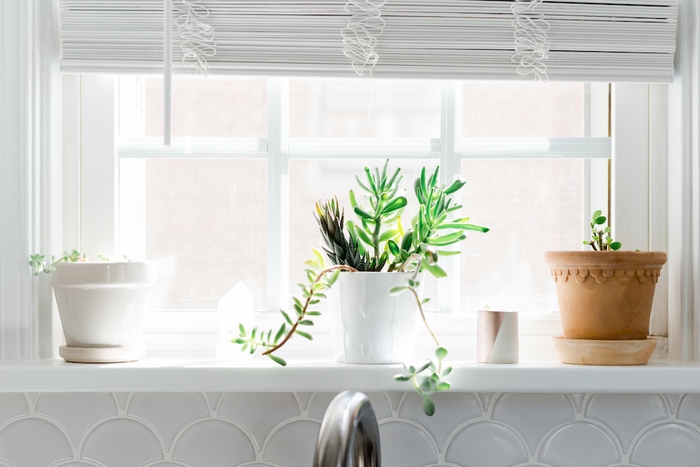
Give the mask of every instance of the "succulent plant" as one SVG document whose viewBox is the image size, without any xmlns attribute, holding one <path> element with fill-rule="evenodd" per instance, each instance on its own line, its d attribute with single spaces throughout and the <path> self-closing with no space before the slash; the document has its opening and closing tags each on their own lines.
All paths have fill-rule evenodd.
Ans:
<svg viewBox="0 0 700 467">
<path fill-rule="evenodd" d="M 595 251 L 612 251 L 620 249 L 622 245 L 619 241 L 614 241 L 611 235 L 611 226 L 606 226 L 602 229 L 597 227 L 606 224 L 607 218 L 603 216 L 601 210 L 597 210 L 593 213 L 590 225 L 591 231 L 591 240 L 582 242 L 586 245 L 590 245 Z"/>
<path fill-rule="evenodd" d="M 433 393 L 450 389 L 450 383 L 444 379 L 451 372 L 451 367 L 442 365 L 448 353 L 429 326 L 422 306 L 429 300 L 420 298 L 419 291 L 419 272 L 426 271 L 439 278 L 447 275 L 438 263 L 440 257 L 460 253 L 447 247 L 465 239 L 467 230 L 487 232 L 488 228 L 469 223 L 469 217 L 456 217 L 461 207 L 452 196 L 466 184 L 458 179 L 448 185 L 438 182 L 439 166 L 428 178 L 425 167 L 413 184 L 418 203 L 418 211 L 411 221 L 409 230 L 403 228 L 401 217 L 408 202 L 401 187 L 402 176 L 399 169 L 388 173 L 388 159 L 381 169 L 364 169 L 365 179 L 355 178 L 364 195 L 360 204 L 354 191 L 350 190 L 350 202 L 357 221 L 345 220 L 345 214 L 336 197 L 315 204 L 315 215 L 324 244 L 322 249 L 331 265 L 327 266 L 322 253 L 314 249 L 314 259 L 307 261 L 307 283 L 300 285 L 301 297 L 293 297 L 295 316 L 281 310 L 284 321 L 278 330 L 261 331 L 256 327 L 249 331 L 243 325 L 239 326 L 239 336 L 232 341 L 251 353 L 263 348 L 262 354 L 285 366 L 285 360 L 273 354 L 295 335 L 312 340 L 311 334 L 304 330 L 314 325 L 312 318 L 321 314 L 313 308 L 325 297 L 325 292 L 334 284 L 340 271 L 365 271 L 412 272 L 406 284 L 392 289 L 389 294 L 412 293 L 421 317 L 436 345 L 435 358 L 419 366 L 404 365 L 405 373 L 396 375 L 394 379 L 412 383 L 415 390 L 423 399 L 423 410 L 428 416 L 434 413 L 435 405 L 431 399 Z"/>
</svg>

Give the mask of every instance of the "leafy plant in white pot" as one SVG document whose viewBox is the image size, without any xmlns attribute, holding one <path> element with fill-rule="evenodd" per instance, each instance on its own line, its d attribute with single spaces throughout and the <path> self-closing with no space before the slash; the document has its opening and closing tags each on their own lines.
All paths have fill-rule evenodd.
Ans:
<svg viewBox="0 0 700 467">
<path fill-rule="evenodd" d="M 111 261 L 101 255 L 101 262 L 89 262 L 83 254 L 73 250 L 47 264 L 45 256 L 37 254 L 31 256 L 30 263 L 36 276 L 42 273 L 49 274 L 58 308 L 66 344 L 59 347 L 59 355 L 67 361 L 79 363 L 112 363 L 138 360 L 145 355 L 146 349 L 141 339 L 147 295 L 156 278 L 155 265 L 147 262 Z"/>
<path fill-rule="evenodd" d="M 295 333 L 310 340 L 312 336 L 304 329 L 313 325 L 313 317 L 321 313 L 311 309 L 328 295 L 335 356 L 339 362 L 380 364 L 405 362 L 412 357 L 416 320 L 420 316 L 436 345 L 435 358 L 418 367 L 404 364 L 406 372 L 396 376 L 396 380 L 411 382 L 424 401 L 423 406 L 425 413 L 431 415 L 435 408 L 430 396 L 438 391 L 449 389 L 449 383 L 443 379 L 452 369 L 443 365 L 447 352 L 429 326 L 422 306 L 427 302 L 420 295 L 423 272 L 427 272 L 440 279 L 447 274 L 439 264 L 439 257 L 459 253 L 446 247 L 466 239 L 466 230 L 487 232 L 488 228 L 469 223 L 469 218 L 457 216 L 461 206 L 452 198 L 466 183 L 457 179 L 449 185 L 438 181 L 439 167 L 429 177 L 424 167 L 413 184 L 419 209 L 406 229 L 401 222 L 401 215 L 408 202 L 401 187 L 402 176 L 399 168 L 389 174 L 387 160 L 382 169 L 365 169 L 365 180 L 356 179 L 365 196 L 361 205 L 351 189 L 350 201 L 357 220 L 346 222 L 344 212 L 335 197 L 316 205 L 316 218 L 324 241 L 323 252 L 332 265 L 328 267 L 321 251 L 314 250 L 314 259 L 307 262 L 307 284 L 300 284 L 302 295 L 294 298 L 295 319 L 282 310 L 285 322 L 276 332 L 240 327 L 240 336 L 233 341 L 253 353 L 260 348 L 263 353 L 282 365 L 287 363 L 275 354 Z"/>
</svg>

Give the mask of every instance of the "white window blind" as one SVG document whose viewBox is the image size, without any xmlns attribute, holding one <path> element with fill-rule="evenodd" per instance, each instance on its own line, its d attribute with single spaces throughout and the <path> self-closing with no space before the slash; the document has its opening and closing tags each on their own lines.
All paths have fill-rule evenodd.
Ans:
<svg viewBox="0 0 700 467">
<path fill-rule="evenodd" d="M 349 0 L 200 0 L 172 0 L 172 65 L 174 73 L 191 73 L 198 67 L 214 74 L 346 76 L 367 72 L 376 77 L 402 77 L 456 79 L 532 79 L 536 77 L 555 80 L 638 82 L 670 82 L 673 77 L 677 11 L 676 0 Z M 69 72 L 158 73 L 163 72 L 164 0 L 59 0 L 62 44 L 62 70 Z"/>
</svg>

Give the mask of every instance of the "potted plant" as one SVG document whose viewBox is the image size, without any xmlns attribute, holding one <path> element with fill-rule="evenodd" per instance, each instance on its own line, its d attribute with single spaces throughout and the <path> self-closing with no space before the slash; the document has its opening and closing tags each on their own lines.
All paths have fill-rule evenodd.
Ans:
<svg viewBox="0 0 700 467">
<path fill-rule="evenodd" d="M 55 295 L 66 343 L 59 348 L 59 355 L 67 361 L 82 363 L 110 363 L 139 360 L 146 351 L 141 339 L 147 292 L 155 281 L 156 273 L 154 264 L 144 262 L 112 261 L 100 254 L 100 262 L 91 262 L 76 249 L 58 258 L 52 257 L 48 265 L 44 255 L 35 254 L 30 257 L 30 263 L 35 275 L 48 274 Z"/>
<path fill-rule="evenodd" d="M 381 170 L 365 168 L 365 179 L 355 178 L 364 195 L 360 204 L 354 192 L 350 190 L 350 203 L 357 220 L 345 220 L 345 214 L 335 197 L 317 204 L 315 214 L 323 240 L 322 252 L 314 249 L 314 258 L 307 262 L 307 283 L 300 285 L 302 295 L 293 298 L 294 315 L 281 310 L 284 321 L 277 330 L 260 331 L 257 327 L 249 331 L 241 324 L 239 336 L 233 341 L 252 353 L 259 349 L 279 364 L 286 365 L 285 361 L 275 353 L 295 334 L 311 340 L 308 329 L 319 314 L 313 307 L 328 296 L 334 336 L 334 352 L 338 361 L 352 363 L 391 363 L 402 362 L 411 357 L 416 318 L 420 317 L 436 344 L 435 359 L 428 359 L 422 366 L 404 365 L 406 372 L 396 376 L 396 380 L 411 382 L 422 398 L 425 413 L 431 415 L 435 409 L 430 396 L 438 391 L 449 389 L 449 383 L 443 379 L 452 369 L 444 364 L 447 352 L 429 326 L 422 306 L 428 301 L 420 296 L 422 275 L 425 271 L 440 279 L 447 274 L 439 264 L 440 257 L 460 253 L 448 247 L 465 239 L 467 230 L 487 232 L 487 228 L 469 223 L 469 218 L 457 216 L 461 207 L 452 197 L 466 184 L 458 179 L 448 185 L 438 181 L 439 167 L 430 175 L 423 169 L 413 185 L 418 203 L 418 210 L 407 227 L 403 225 L 401 216 L 408 202 L 401 188 L 402 176 L 399 169 L 388 173 L 388 159 Z"/>
<path fill-rule="evenodd" d="M 554 338 L 555 347 L 564 363 L 610 365 L 630 365 L 647 363 L 656 345 L 656 340 L 648 338 L 650 317 L 655 287 L 666 259 L 666 252 L 620 251 L 621 243 L 612 240 L 610 226 L 604 226 L 608 219 L 598 210 L 593 213 L 591 223 L 592 239 L 583 243 L 592 246 L 591 251 L 551 251 L 545 253 L 545 261 L 550 267 L 555 284 L 563 329 L 563 338 Z"/>
</svg>

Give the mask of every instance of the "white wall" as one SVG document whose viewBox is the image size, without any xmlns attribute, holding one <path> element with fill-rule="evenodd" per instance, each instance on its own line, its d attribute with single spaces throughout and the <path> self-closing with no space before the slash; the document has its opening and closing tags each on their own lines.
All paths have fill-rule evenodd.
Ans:
<svg viewBox="0 0 700 467">
<path fill-rule="evenodd" d="M 0 394 L 0 466 L 23 467 L 55 466 L 166 467 L 269 466 L 310 467 L 321 419 L 334 394 L 324 393 L 71 393 L 9 394 Z M 431 419 L 422 413 L 419 397 L 411 393 L 370 393 L 379 420 L 383 463 L 387 467 L 449 466 L 498 467 L 524 466 L 589 467 L 595 466 L 696 467 L 700 458 L 700 395 L 645 394 L 640 395 L 582 394 L 501 394 L 448 393 L 436 398 L 438 412 Z"/>
</svg>

